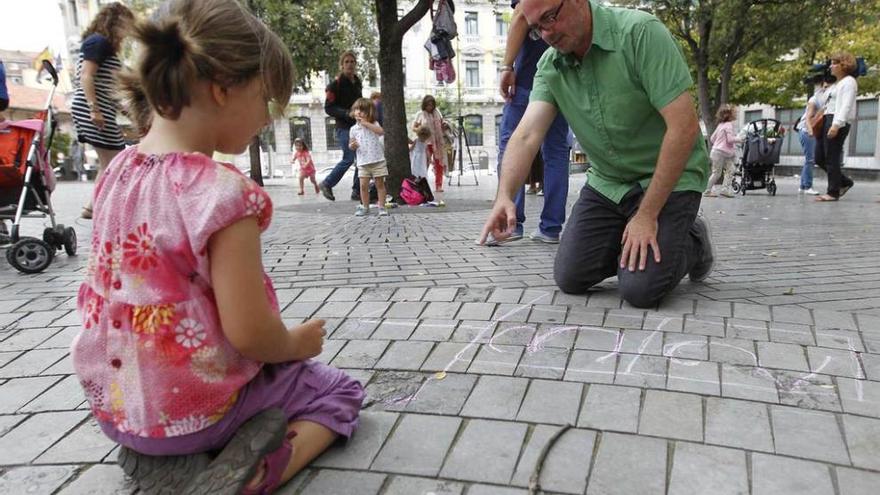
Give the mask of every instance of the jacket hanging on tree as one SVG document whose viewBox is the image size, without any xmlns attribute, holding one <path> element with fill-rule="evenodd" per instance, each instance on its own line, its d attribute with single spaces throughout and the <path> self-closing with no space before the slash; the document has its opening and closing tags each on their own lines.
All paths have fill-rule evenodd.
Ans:
<svg viewBox="0 0 880 495">
<path fill-rule="evenodd" d="M 433 70 L 437 81 L 449 84 L 455 81 L 456 76 L 452 61 L 455 56 L 455 52 L 451 40 L 457 36 L 457 28 L 454 18 L 454 5 L 453 0 L 438 0 L 436 14 L 432 11 L 433 24 L 431 34 L 424 46 L 430 55 L 429 67 Z"/>
</svg>

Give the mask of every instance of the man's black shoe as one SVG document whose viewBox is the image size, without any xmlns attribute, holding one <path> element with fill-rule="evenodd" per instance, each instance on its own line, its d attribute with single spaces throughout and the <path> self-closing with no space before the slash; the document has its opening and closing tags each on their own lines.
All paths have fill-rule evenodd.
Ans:
<svg viewBox="0 0 880 495">
<path fill-rule="evenodd" d="M 711 238 L 711 229 L 708 220 L 699 213 L 692 227 L 692 232 L 699 238 L 702 246 L 702 256 L 692 267 L 689 273 L 690 280 L 694 282 L 702 282 L 710 275 L 713 269 L 716 255 L 715 248 Z"/>
<path fill-rule="evenodd" d="M 360 193 L 355 191 L 352 191 L 350 199 L 353 201 L 359 201 L 361 200 Z"/>
<path fill-rule="evenodd" d="M 319 185 L 319 188 L 321 192 L 325 198 L 331 201 L 335 201 L 335 198 L 331 188 L 322 181 Z"/>
</svg>

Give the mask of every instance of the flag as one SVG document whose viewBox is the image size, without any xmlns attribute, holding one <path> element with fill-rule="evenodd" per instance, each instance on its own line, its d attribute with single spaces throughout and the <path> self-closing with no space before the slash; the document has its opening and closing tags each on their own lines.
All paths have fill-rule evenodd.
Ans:
<svg viewBox="0 0 880 495">
<path fill-rule="evenodd" d="M 40 71 L 42 68 L 42 64 L 43 60 L 47 60 L 51 62 L 54 60 L 48 47 L 46 47 L 43 51 L 38 54 L 34 60 L 32 65 L 35 70 Z"/>
</svg>

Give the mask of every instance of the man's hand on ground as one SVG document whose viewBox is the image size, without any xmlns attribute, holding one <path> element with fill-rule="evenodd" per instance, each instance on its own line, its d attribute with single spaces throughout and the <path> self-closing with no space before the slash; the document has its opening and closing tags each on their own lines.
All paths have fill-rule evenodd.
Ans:
<svg viewBox="0 0 880 495">
<path fill-rule="evenodd" d="M 476 244 L 484 245 L 490 233 L 496 240 L 500 241 L 512 235 L 516 228 L 516 214 L 514 202 L 506 198 L 497 198 L 478 240 Z"/>
<path fill-rule="evenodd" d="M 648 247 L 653 252 L 655 262 L 660 263 L 661 255 L 657 241 L 658 221 L 638 213 L 629 220 L 623 234 L 621 242 L 623 246 L 620 258 L 620 268 L 626 268 L 630 271 L 635 271 L 636 265 L 640 271 L 645 270 L 649 254 Z"/>
</svg>

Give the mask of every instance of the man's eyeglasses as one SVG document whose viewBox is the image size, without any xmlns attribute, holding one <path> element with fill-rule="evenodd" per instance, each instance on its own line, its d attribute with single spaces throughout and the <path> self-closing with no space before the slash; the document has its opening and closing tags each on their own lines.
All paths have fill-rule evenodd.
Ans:
<svg viewBox="0 0 880 495">
<path fill-rule="evenodd" d="M 552 11 L 547 13 L 540 19 L 536 25 L 529 26 L 529 37 L 533 40 L 540 40 L 542 31 L 548 30 L 557 22 L 559 14 L 566 0 L 561 0 L 560 4 Z"/>
</svg>

